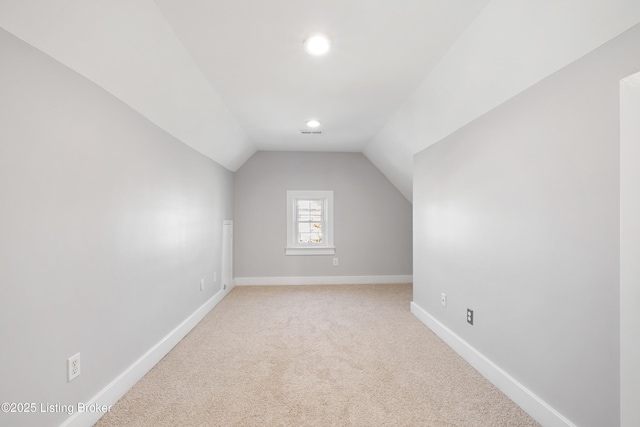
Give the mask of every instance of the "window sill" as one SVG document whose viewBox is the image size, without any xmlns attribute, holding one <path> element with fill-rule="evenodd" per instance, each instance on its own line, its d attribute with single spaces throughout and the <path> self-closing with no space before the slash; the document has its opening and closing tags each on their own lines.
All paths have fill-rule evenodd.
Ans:
<svg viewBox="0 0 640 427">
<path fill-rule="evenodd" d="M 298 256 L 303 255 L 301 256 L 314 255 L 335 255 L 335 247 L 285 247 L 285 255 L 290 256 Z"/>
</svg>

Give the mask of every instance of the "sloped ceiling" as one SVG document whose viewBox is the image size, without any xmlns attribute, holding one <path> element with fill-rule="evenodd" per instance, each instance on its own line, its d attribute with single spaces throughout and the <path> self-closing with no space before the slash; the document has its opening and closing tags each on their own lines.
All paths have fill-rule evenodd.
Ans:
<svg viewBox="0 0 640 427">
<path fill-rule="evenodd" d="M 123 101 L 175 137 L 231 170 L 235 170 L 255 151 L 255 147 L 230 112 L 228 108 L 177 38 L 171 27 L 152 0 L 115 1 L 87 0 L 0 0 L 0 26 L 94 82 Z"/>
<path fill-rule="evenodd" d="M 636 0 L 369 0 L 135 0 L 0 0 L 0 26 L 104 88 L 172 135 L 231 170 L 236 170 L 257 150 L 322 151 L 363 151 L 411 201 L 413 155 L 640 21 L 640 3 Z M 310 33 L 326 32 L 333 41 L 332 53 L 323 57 L 308 56 L 301 44 Z M 302 135 L 305 120 L 316 118 L 322 122 L 321 135 Z"/>
<path fill-rule="evenodd" d="M 460 36 L 393 117 L 367 146 L 364 153 L 408 199 L 412 200 L 412 168 L 414 155 L 528 88 L 534 84 L 596 48 L 640 22 L 640 0 L 492 0 Z"/>
</svg>

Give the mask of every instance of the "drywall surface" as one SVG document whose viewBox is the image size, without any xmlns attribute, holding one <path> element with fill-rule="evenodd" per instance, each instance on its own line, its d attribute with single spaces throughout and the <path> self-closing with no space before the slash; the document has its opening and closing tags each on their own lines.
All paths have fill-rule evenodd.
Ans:
<svg viewBox="0 0 640 427">
<path fill-rule="evenodd" d="M 257 152 L 235 173 L 234 272 L 236 277 L 338 276 L 407 275 L 412 273 L 412 250 L 411 205 L 362 153 Z M 285 249 L 287 241 L 286 222 L 286 190 L 334 190 L 334 239 L 339 265 L 333 267 L 332 256 L 285 256 Z"/>
<path fill-rule="evenodd" d="M 640 69 L 640 26 L 636 27 L 551 76 L 415 156 L 414 191 L 414 302 L 569 420 L 579 426 L 619 425 L 620 420 L 619 259 L 619 172 L 619 80 Z M 474 309 L 474 326 L 466 323 L 466 308 Z M 448 307 L 440 306 L 440 293 L 448 294 Z"/>
<path fill-rule="evenodd" d="M 0 27 L 20 38 L 91 80 L 139 112 L 154 123 L 193 148 L 231 170 L 235 170 L 252 155 L 255 149 L 218 94 L 180 42 L 153 0 L 92 2 L 74 0 L 62 2 L 53 2 L 46 0 L 5 0 L 0 3 Z"/>
<path fill-rule="evenodd" d="M 621 168 L 620 179 L 621 190 L 620 213 L 620 296 L 621 324 L 620 328 L 621 350 L 621 369 L 620 373 L 621 389 L 621 427 L 640 426 L 640 407 L 637 400 L 640 394 L 640 301 L 640 218 L 640 72 L 622 80 L 620 87 L 621 142 L 620 155 Z"/>
<path fill-rule="evenodd" d="M 394 117 L 367 147 L 364 153 L 401 191 L 410 201 L 412 196 L 412 162 L 414 154 L 436 142 L 544 78 L 584 55 L 640 22 L 640 3 L 636 0 L 539 0 L 492 0 L 452 46 Z"/>
<path fill-rule="evenodd" d="M 0 402 L 36 403 L 37 413 L 0 413 L 0 424 L 15 426 L 59 426 L 70 414 L 50 405 L 75 405 L 88 401 L 215 294 L 213 274 L 220 271 L 223 220 L 232 217 L 233 174 L 166 133 L 101 88 L 1 29 L 0 46 L 3 64 L 0 68 L 0 315 Z M 67 383 L 67 358 L 79 352 L 81 356 L 81 376 Z M 205 290 L 200 292 L 200 278 L 205 278 Z"/>
</svg>

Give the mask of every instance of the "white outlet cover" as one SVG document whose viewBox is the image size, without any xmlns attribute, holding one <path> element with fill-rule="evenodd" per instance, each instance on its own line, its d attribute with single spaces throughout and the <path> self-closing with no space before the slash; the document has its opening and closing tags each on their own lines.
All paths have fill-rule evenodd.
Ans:
<svg viewBox="0 0 640 427">
<path fill-rule="evenodd" d="M 81 374 L 80 357 L 80 352 L 67 359 L 68 382 L 70 382 Z"/>
</svg>

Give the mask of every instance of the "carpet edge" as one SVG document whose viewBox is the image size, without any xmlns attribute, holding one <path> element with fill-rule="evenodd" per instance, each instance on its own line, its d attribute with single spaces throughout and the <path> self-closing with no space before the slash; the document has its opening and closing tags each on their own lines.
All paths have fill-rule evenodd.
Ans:
<svg viewBox="0 0 640 427">
<path fill-rule="evenodd" d="M 217 306 L 234 287 L 233 281 L 231 286 L 225 290 L 221 290 L 199 307 L 190 315 L 118 376 L 86 403 L 86 407 L 91 405 L 104 406 L 112 406 L 125 394 L 165 356 L 216 306 Z M 86 427 L 94 425 L 105 413 L 101 412 L 88 412 L 77 412 L 71 415 L 60 427 Z"/>
<path fill-rule="evenodd" d="M 465 341 L 417 304 L 411 301 L 411 313 L 432 331 L 482 375 L 539 423 L 544 426 L 557 427 L 577 427 L 569 420 L 538 396 Z"/>
<path fill-rule="evenodd" d="M 236 286 L 258 286 L 281 285 L 340 285 L 363 284 L 382 284 L 405 283 L 413 283 L 413 275 L 382 275 L 380 276 L 302 276 L 296 277 L 292 276 L 284 277 L 236 277 L 234 280 Z"/>
</svg>

